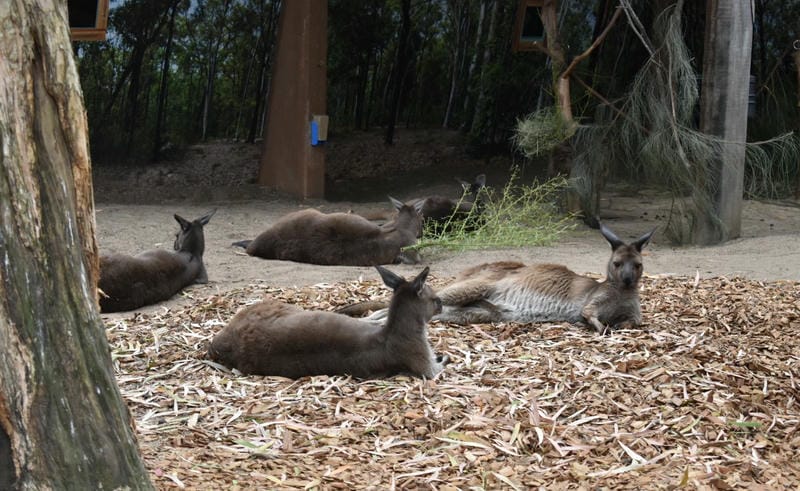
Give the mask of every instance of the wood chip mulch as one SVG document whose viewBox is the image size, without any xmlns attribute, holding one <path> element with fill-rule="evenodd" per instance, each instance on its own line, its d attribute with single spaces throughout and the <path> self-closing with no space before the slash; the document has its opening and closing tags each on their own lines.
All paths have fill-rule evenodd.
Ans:
<svg viewBox="0 0 800 491">
<path fill-rule="evenodd" d="M 436 352 L 448 353 L 452 362 L 435 381 L 399 376 L 385 380 L 357 380 L 344 376 L 289 379 L 238 375 L 204 358 L 206 344 L 242 306 L 259 301 L 265 294 L 312 309 L 330 310 L 355 301 L 387 297 L 389 291 L 376 281 L 318 285 L 300 289 L 279 289 L 260 284 L 194 300 L 189 307 L 106 322 L 119 385 L 134 417 L 141 450 L 155 484 L 160 488 L 213 489 L 530 489 L 606 488 L 797 489 L 800 477 L 800 282 L 754 282 L 738 278 L 685 278 L 645 277 L 642 295 L 645 326 L 600 337 L 588 328 L 564 323 L 475 325 L 469 327 L 432 323 L 429 336 Z"/>
</svg>

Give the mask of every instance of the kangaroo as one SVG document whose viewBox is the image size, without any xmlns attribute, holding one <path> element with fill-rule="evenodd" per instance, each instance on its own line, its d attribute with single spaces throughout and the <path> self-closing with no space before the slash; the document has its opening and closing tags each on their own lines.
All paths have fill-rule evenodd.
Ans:
<svg viewBox="0 0 800 491">
<path fill-rule="evenodd" d="M 380 266 L 376 266 L 385 284 L 394 290 L 386 323 L 378 325 L 332 312 L 308 311 L 271 299 L 244 308 L 213 338 L 208 351 L 209 358 L 245 374 L 274 375 L 292 378 L 316 375 L 340 375 L 347 374 L 360 378 L 379 378 L 407 372 L 419 377 L 433 378 L 441 372 L 449 361 L 448 356 L 435 356 L 427 339 L 427 323 L 434 314 L 441 312 L 441 302 L 425 281 L 429 272 L 427 267 L 411 282 Z"/>
<path fill-rule="evenodd" d="M 176 214 L 174 218 L 180 225 L 180 230 L 176 235 L 173 252 L 160 249 L 148 250 L 136 256 L 131 256 L 120 254 L 105 254 L 100 256 L 100 275 L 98 287 L 101 292 L 100 305 L 102 312 L 106 313 L 132 310 L 168 299 L 187 286 L 196 283 L 207 283 L 208 279 L 206 270 L 203 263 L 204 243 L 203 228 L 217 210 L 213 210 L 205 215 L 191 222 Z"/>
<path fill-rule="evenodd" d="M 522 323 L 552 321 L 585 322 L 602 334 L 608 329 L 628 328 L 637 326 L 642 322 L 638 289 L 642 271 L 642 250 L 651 240 L 655 229 L 630 244 L 623 243 L 606 225 L 601 224 L 600 230 L 613 249 L 607 268 L 606 280 L 602 282 L 575 273 L 564 266 L 552 264 L 527 265 L 516 262 L 499 262 L 482 264 L 462 271 L 450 285 L 438 292 L 443 304 L 443 312 L 435 316 L 433 320 L 462 324 L 500 322 L 518 322 Z M 374 301 L 342 308 L 339 312 L 355 315 L 376 307 Z M 385 316 L 385 310 L 378 310 L 368 318 L 373 322 L 380 322 Z"/>
<path fill-rule="evenodd" d="M 474 182 L 470 183 L 457 178 L 463 188 L 463 198 L 453 199 L 438 195 L 412 199 L 406 203 L 410 205 L 420 206 L 420 212 L 426 226 L 430 226 L 436 231 L 443 231 L 451 228 L 453 222 L 457 222 L 469 219 L 470 223 L 466 225 L 467 230 L 474 230 L 479 222 L 483 206 L 480 199 L 480 191 L 485 188 L 486 176 L 482 174 L 476 177 Z M 390 220 L 395 215 L 396 211 L 382 210 L 361 215 L 372 221 Z"/>
<path fill-rule="evenodd" d="M 398 211 L 397 217 L 392 221 L 382 225 L 377 225 L 358 215 L 345 213 L 335 213 L 325 214 L 313 209 L 302 210 L 283 216 L 276 223 L 253 240 L 234 242 L 234 246 L 244 247 L 249 255 L 269 259 L 276 259 L 323 265 L 341 265 L 370 266 L 400 262 L 414 264 L 420 260 L 416 252 L 403 252 L 402 248 L 414 244 L 422 231 L 422 218 L 419 214 L 422 204 L 408 205 L 390 197 L 390 201 Z"/>
<path fill-rule="evenodd" d="M 461 221 L 470 218 L 470 223 L 466 224 L 467 230 L 475 230 L 483 206 L 480 200 L 480 193 L 485 187 L 485 174 L 479 174 L 472 184 L 459 179 L 464 189 L 464 196 L 460 199 L 453 199 L 440 196 L 431 196 L 418 200 L 423 202 L 421 212 L 425 222 L 438 231 L 443 231 L 451 228 L 452 221 Z"/>
</svg>

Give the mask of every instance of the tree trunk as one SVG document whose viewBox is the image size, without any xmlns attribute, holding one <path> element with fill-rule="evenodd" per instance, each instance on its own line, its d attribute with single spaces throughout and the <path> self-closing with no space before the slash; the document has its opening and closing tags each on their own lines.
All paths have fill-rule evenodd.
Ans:
<svg viewBox="0 0 800 491">
<path fill-rule="evenodd" d="M 699 192 L 711 198 L 712 210 L 699 210 L 694 222 L 693 241 L 697 244 L 710 244 L 722 242 L 738 237 L 741 231 L 741 223 L 748 99 L 752 38 L 752 18 L 749 0 L 708 0 L 707 8 L 701 107 L 701 131 L 720 138 L 723 142 L 721 154 L 709 166 L 709 172 L 701 183 Z"/>
<path fill-rule="evenodd" d="M 404 89 L 404 82 L 408 65 L 410 60 L 410 30 L 411 26 L 410 5 L 410 0 L 402 0 L 402 21 L 396 62 L 394 67 L 391 97 L 389 112 L 389 117 L 384 141 L 386 145 L 392 145 L 395 129 L 396 122 L 399 116 L 400 102 Z"/>
<path fill-rule="evenodd" d="M 479 0 L 480 9 L 474 46 L 470 64 L 466 76 L 466 88 L 462 110 L 463 118 L 461 126 L 461 131 L 467 131 L 471 126 L 474 115 L 474 91 L 473 76 L 478 65 L 481 41 L 483 34 L 483 25 L 485 21 L 486 4 L 485 0 Z"/>
<path fill-rule="evenodd" d="M 796 49 L 793 55 L 797 80 L 797 107 L 800 108 L 800 50 Z M 795 197 L 796 199 L 800 198 L 800 173 L 798 173 L 797 178 L 797 182 L 795 192 Z M 796 132 L 800 133 L 800 121 L 798 121 Z"/>
<path fill-rule="evenodd" d="M 218 25 L 216 27 L 219 34 L 212 40 L 209 66 L 204 93 L 202 115 L 202 123 L 201 140 L 206 141 L 207 137 L 209 116 L 211 109 L 214 90 L 214 81 L 216 77 L 218 56 L 224 33 L 225 20 L 230 4 L 230 0 L 225 0 L 222 8 L 222 12 L 217 20 Z"/>
<path fill-rule="evenodd" d="M 96 304 L 97 254 L 85 111 L 67 27 L 66 2 L 52 0 L 25 0 L 0 3 L 0 90 L 0 137 L 4 150 L 0 156 L 0 258 L 0 322 L 0 452 L 0 489 L 81 489 L 152 488 L 138 453 L 130 416 L 116 385 L 105 334 Z"/>
<path fill-rule="evenodd" d="M 442 127 L 446 129 L 450 126 L 454 103 L 456 96 L 460 72 L 466 52 L 466 36 L 468 24 L 468 16 L 469 6 L 467 2 L 451 2 L 448 7 L 451 11 L 453 24 L 456 28 L 456 36 L 453 48 L 451 77 L 449 95 L 443 120 Z"/>
<path fill-rule="evenodd" d="M 252 112 L 247 142 L 253 143 L 258 135 L 262 134 L 264 114 L 267 112 L 264 109 L 264 101 L 268 93 L 268 78 L 267 74 L 270 68 L 274 46 L 276 23 L 276 13 L 280 4 L 280 0 L 275 0 L 270 3 L 270 11 L 266 23 L 268 31 L 263 37 L 264 44 L 262 45 L 259 64 L 259 73 L 256 94 L 255 106 Z M 264 22 L 262 21 L 261 25 L 262 33 L 264 28 Z"/>
<path fill-rule="evenodd" d="M 483 49 L 483 56 L 475 106 L 470 129 L 471 135 L 481 135 L 484 131 L 487 118 L 486 113 L 488 109 L 487 105 L 488 99 L 488 67 L 494 47 L 497 18 L 497 13 L 499 6 L 499 0 L 493 0 L 486 40 Z"/>
<path fill-rule="evenodd" d="M 153 161 L 158 158 L 163 138 L 162 137 L 164 117 L 164 110 L 167 98 L 168 77 L 175 22 L 175 16 L 179 1 L 175 0 L 171 7 L 168 29 L 168 37 L 164 55 L 162 62 L 162 70 L 157 105 L 156 126 L 154 138 L 154 143 L 152 155 Z"/>
</svg>

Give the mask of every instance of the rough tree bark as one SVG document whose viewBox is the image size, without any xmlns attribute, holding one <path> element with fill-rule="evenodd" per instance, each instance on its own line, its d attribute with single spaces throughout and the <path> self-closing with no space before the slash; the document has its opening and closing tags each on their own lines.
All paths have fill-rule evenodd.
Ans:
<svg viewBox="0 0 800 491">
<path fill-rule="evenodd" d="M 103 324 L 99 317 L 95 295 L 98 266 L 86 117 L 68 31 L 66 2 L 59 0 L 13 0 L 0 2 L 0 132 L 0 286 L 0 410 L 0 489 L 80 489 L 151 488 L 149 479 L 138 454 L 129 414 L 116 385 Z"/>
<path fill-rule="evenodd" d="M 713 211 L 696 216 L 692 242 L 699 244 L 712 244 L 726 241 L 740 236 L 744 175 L 745 145 L 747 129 L 747 111 L 752 41 L 752 14 L 750 0 L 708 0 L 707 6 L 700 130 L 723 140 L 721 155 L 713 162 L 700 192 L 708 193 L 712 199 Z"/>
</svg>

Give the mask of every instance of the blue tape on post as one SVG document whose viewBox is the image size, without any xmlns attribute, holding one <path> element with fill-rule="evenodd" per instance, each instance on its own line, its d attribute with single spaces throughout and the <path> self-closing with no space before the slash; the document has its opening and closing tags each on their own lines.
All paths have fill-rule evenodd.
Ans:
<svg viewBox="0 0 800 491">
<path fill-rule="evenodd" d="M 319 127 L 317 122 L 315 121 L 311 121 L 310 127 L 311 145 L 316 147 L 319 143 Z"/>
</svg>

